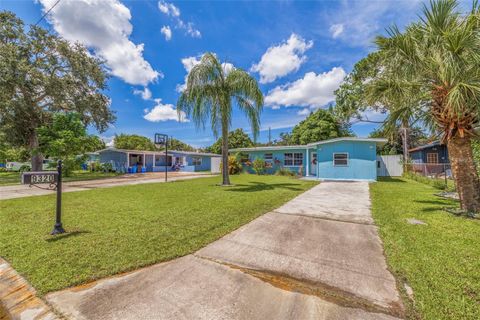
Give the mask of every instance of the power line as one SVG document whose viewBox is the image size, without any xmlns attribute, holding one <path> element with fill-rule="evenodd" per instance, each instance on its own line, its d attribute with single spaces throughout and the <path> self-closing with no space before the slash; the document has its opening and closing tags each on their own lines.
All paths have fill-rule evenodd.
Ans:
<svg viewBox="0 0 480 320">
<path fill-rule="evenodd" d="M 57 0 L 55 4 L 48 10 L 43 14 L 45 15 L 41 15 L 43 16 L 33 25 L 35 26 L 39 25 L 37 24 L 39 23 L 44 19 L 46 15 L 49 15 L 47 14 L 51 12 L 50 11 L 62 0 Z"/>
</svg>

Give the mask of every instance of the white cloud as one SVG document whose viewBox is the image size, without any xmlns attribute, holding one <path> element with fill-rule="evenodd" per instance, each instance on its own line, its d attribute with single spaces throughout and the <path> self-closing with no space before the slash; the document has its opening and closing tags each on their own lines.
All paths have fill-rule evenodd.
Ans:
<svg viewBox="0 0 480 320">
<path fill-rule="evenodd" d="M 140 85 L 146 85 L 163 75 L 155 70 L 143 57 L 144 44 L 134 44 L 129 38 L 132 32 L 131 14 L 129 9 L 117 0 L 64 0 L 52 9 L 48 16 L 48 21 L 53 24 L 54 28 L 61 36 L 70 41 L 77 41 L 94 50 L 95 54 L 106 61 L 106 65 L 110 68 L 112 74 L 122 79 L 129 84 Z M 56 0 L 40 0 L 44 11 L 50 8 L 55 4 Z"/>
<path fill-rule="evenodd" d="M 113 147 L 114 145 L 114 136 L 101 136 L 100 139 L 104 142 L 107 147 Z"/>
<path fill-rule="evenodd" d="M 296 34 L 292 34 L 288 40 L 278 45 L 268 48 L 261 58 L 260 62 L 252 66 L 251 71 L 260 73 L 260 83 L 269 83 L 292 72 L 297 71 L 306 60 L 305 51 L 309 49 L 313 46 L 313 41 L 306 41 Z"/>
<path fill-rule="evenodd" d="M 138 90 L 136 89 L 132 92 L 136 95 L 140 95 L 141 96 L 143 100 L 150 100 L 152 96 L 152 95 L 151 91 L 146 87 L 145 86 L 144 90 Z"/>
<path fill-rule="evenodd" d="M 186 72 L 186 73 L 183 84 L 178 84 L 176 87 L 176 91 L 181 93 L 184 89 L 185 91 L 188 75 L 195 65 L 199 64 L 202 56 L 201 55 L 199 56 L 195 56 L 184 58 L 181 61 L 183 65 Z M 222 66 L 225 72 L 225 74 L 227 74 L 232 70 L 235 68 L 233 64 L 223 62 Z"/>
<path fill-rule="evenodd" d="M 179 116 L 175 107 L 171 104 L 163 104 L 161 99 L 155 99 L 156 104 L 151 110 L 147 109 L 144 109 L 145 114 L 143 119 L 153 122 L 169 121 L 170 120 L 181 122 L 188 122 L 190 121 L 186 118 L 186 114 L 182 111 Z"/>
<path fill-rule="evenodd" d="M 158 2 L 158 7 L 160 11 L 168 16 L 172 17 L 175 22 L 175 28 L 184 30 L 186 34 L 194 38 L 201 38 L 201 32 L 195 28 L 193 22 L 184 22 L 180 17 L 181 14 L 179 8 L 173 4 L 162 0 Z M 170 31 L 170 39 L 171 37 L 171 29 Z"/>
<path fill-rule="evenodd" d="M 339 86 L 347 73 L 340 67 L 335 67 L 331 70 L 320 74 L 316 74 L 313 72 L 309 72 L 304 75 L 304 77 L 295 81 L 282 86 L 278 86 L 268 92 L 267 96 L 265 98 L 265 104 L 273 107 L 284 106 L 297 106 L 315 108 L 321 107 L 334 100 L 334 92 Z"/>
<path fill-rule="evenodd" d="M 329 30 L 331 34 L 334 39 L 338 37 L 343 33 L 344 29 L 344 25 L 342 24 L 332 24 Z"/>
<path fill-rule="evenodd" d="M 164 1 L 160 1 L 159 0 L 158 5 L 159 10 L 165 14 L 170 15 L 175 17 L 179 17 L 180 15 L 180 11 L 173 3 L 169 3 Z"/>
<path fill-rule="evenodd" d="M 172 32 L 169 26 L 164 26 L 161 28 L 161 32 L 164 36 L 166 41 L 167 41 L 171 40 L 172 36 Z"/>
<path fill-rule="evenodd" d="M 307 108 L 305 108 L 303 109 L 298 111 L 297 114 L 298 115 L 300 115 L 305 116 L 310 114 L 311 113 L 311 109 Z"/>
</svg>

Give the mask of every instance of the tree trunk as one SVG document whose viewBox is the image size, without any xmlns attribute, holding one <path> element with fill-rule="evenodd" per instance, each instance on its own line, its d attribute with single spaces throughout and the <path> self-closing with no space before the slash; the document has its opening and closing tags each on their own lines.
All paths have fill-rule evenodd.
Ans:
<svg viewBox="0 0 480 320">
<path fill-rule="evenodd" d="M 222 126 L 222 164 L 223 162 L 222 169 L 222 185 L 230 185 L 229 174 L 228 153 L 228 126 L 224 124 Z"/>
<path fill-rule="evenodd" d="M 33 132 L 30 137 L 29 140 L 29 146 L 31 153 L 31 163 L 32 171 L 43 171 L 43 155 L 38 151 L 39 145 L 38 137 L 36 132 Z"/>
<path fill-rule="evenodd" d="M 403 124 L 401 130 L 402 139 L 403 149 L 403 156 L 405 165 L 407 162 L 408 164 L 409 158 L 409 144 L 408 137 L 409 139 L 409 134 L 408 129 L 409 131 L 408 125 Z"/>
<path fill-rule="evenodd" d="M 455 180 L 457 191 L 459 195 L 462 209 L 468 212 L 480 212 L 480 180 L 473 159 L 473 155 L 470 138 L 462 138 L 457 135 L 452 138 L 447 142 L 447 146 L 453 174 Z"/>
</svg>

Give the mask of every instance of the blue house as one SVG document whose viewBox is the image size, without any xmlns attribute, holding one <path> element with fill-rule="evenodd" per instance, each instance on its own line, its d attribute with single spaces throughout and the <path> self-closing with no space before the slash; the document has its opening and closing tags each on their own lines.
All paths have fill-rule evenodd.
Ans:
<svg viewBox="0 0 480 320">
<path fill-rule="evenodd" d="M 412 163 L 419 163 L 440 164 L 449 163 L 449 160 L 447 147 L 445 144 L 441 144 L 440 141 L 434 141 L 434 142 L 421 146 L 414 148 L 409 150 L 410 156 Z"/>
<path fill-rule="evenodd" d="M 375 181 L 377 178 L 377 146 L 385 144 L 388 139 L 344 137 L 311 143 L 307 145 L 285 146 L 272 146 L 249 148 L 240 148 L 228 150 L 232 153 L 241 152 L 248 155 L 248 162 L 252 162 L 256 159 L 263 159 L 267 164 L 267 173 L 273 173 L 281 168 L 288 169 L 302 176 L 316 178 L 322 180 L 356 180 Z M 244 164 L 244 169 L 249 172 L 253 172 L 252 167 Z"/>
<path fill-rule="evenodd" d="M 142 169 L 147 172 L 164 172 L 166 167 L 171 172 L 175 167 L 182 172 L 198 172 L 202 171 L 219 172 L 220 162 L 221 156 L 216 154 L 169 150 L 167 155 L 162 151 L 134 150 L 129 150 L 113 148 L 108 148 L 95 152 L 99 154 L 99 161 L 102 163 L 110 163 L 115 171 L 120 172 L 130 172 L 128 171 L 138 172 Z"/>
</svg>

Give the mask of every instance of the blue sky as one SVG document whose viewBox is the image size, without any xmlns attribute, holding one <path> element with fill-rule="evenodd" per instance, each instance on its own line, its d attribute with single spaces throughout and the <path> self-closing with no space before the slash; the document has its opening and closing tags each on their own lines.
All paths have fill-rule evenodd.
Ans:
<svg viewBox="0 0 480 320">
<path fill-rule="evenodd" d="M 80 41 L 90 48 L 92 53 L 104 59 L 112 75 L 106 93 L 111 99 L 111 106 L 118 118 L 115 124 L 100 136 L 108 140 L 116 133 L 133 133 L 152 137 L 155 132 L 165 133 L 198 147 L 209 145 L 215 140 L 208 126 L 205 130 L 197 129 L 187 118 L 180 122 L 176 116 L 175 105 L 187 72 L 205 51 L 214 52 L 226 65 L 244 69 L 259 80 L 266 102 L 261 118 L 262 131 L 258 140 L 267 141 L 269 126 L 275 139 L 280 132 L 288 131 L 311 111 L 333 102 L 333 92 L 355 63 L 373 49 L 372 38 L 394 23 L 403 26 L 417 19 L 422 1 L 167 1 L 85 0 L 61 0 L 40 24 L 70 40 Z M 44 12 L 55 4 L 58 0 L 23 1 L 0 0 L 0 8 L 13 11 L 28 24 L 36 23 Z M 240 127 L 250 131 L 246 118 L 236 109 L 231 129 Z M 375 127 L 370 124 L 355 124 L 352 129 L 359 136 L 366 136 Z"/>
</svg>

